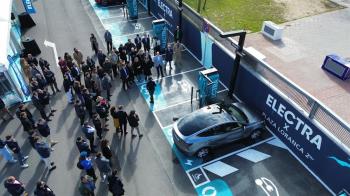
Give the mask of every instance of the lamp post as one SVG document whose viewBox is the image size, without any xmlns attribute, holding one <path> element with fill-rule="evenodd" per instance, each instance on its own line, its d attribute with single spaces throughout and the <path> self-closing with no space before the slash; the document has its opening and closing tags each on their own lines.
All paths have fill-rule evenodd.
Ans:
<svg viewBox="0 0 350 196">
<path fill-rule="evenodd" d="M 246 31 L 244 30 L 237 30 L 239 31 L 235 31 L 225 32 L 221 34 L 220 35 L 221 38 L 223 38 L 239 36 L 238 48 L 236 49 L 235 53 L 236 55 L 234 61 L 232 73 L 230 83 L 228 95 L 229 95 L 231 98 L 233 94 L 236 81 L 241 58 L 244 54 L 243 53 L 243 48 L 245 40 L 246 35 Z"/>
</svg>

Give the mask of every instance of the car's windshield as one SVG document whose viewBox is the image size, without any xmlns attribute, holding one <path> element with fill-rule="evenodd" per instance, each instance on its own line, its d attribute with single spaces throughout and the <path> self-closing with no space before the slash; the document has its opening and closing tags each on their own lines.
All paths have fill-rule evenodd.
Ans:
<svg viewBox="0 0 350 196">
<path fill-rule="evenodd" d="M 247 122 L 247 117 L 245 115 L 240 109 L 233 105 L 227 105 L 223 107 L 225 108 L 224 109 L 232 116 L 235 121 L 242 122 Z"/>
<path fill-rule="evenodd" d="M 178 128 L 181 133 L 185 136 L 191 135 L 201 130 L 206 128 L 206 127 L 210 126 L 210 122 L 208 121 L 202 120 L 204 119 L 199 117 L 199 116 L 190 115 L 185 118 L 181 119 L 178 123 Z"/>
</svg>

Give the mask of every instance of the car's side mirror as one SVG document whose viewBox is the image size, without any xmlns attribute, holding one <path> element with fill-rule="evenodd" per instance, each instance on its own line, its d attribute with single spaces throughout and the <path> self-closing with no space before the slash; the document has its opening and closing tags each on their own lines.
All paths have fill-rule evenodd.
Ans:
<svg viewBox="0 0 350 196">
<path fill-rule="evenodd" d="M 177 121 L 179 118 L 177 117 L 173 117 L 173 122 Z"/>
</svg>

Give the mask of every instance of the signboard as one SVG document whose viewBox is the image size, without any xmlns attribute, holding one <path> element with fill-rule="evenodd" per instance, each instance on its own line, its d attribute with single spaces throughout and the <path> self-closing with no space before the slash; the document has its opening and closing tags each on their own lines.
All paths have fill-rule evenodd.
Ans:
<svg viewBox="0 0 350 196">
<path fill-rule="evenodd" d="M 152 21 L 152 26 L 153 32 L 158 39 L 160 39 L 160 44 L 162 51 L 167 47 L 167 28 L 166 21 L 163 19 L 158 19 L 160 20 L 156 20 Z"/>
<path fill-rule="evenodd" d="M 28 14 L 32 14 L 36 13 L 36 11 L 32 3 L 32 0 L 22 0 L 23 4 L 25 9 Z"/>
<path fill-rule="evenodd" d="M 138 17 L 138 7 L 137 3 L 138 4 L 137 0 L 127 0 L 127 7 L 129 15 L 129 18 L 132 19 L 137 19 Z"/>
<path fill-rule="evenodd" d="M 322 66 L 322 68 L 335 76 L 343 80 L 350 78 L 350 62 L 347 61 L 336 55 L 327 55 Z"/>
<path fill-rule="evenodd" d="M 174 32 L 179 21 L 179 13 L 175 7 L 174 7 L 165 0 L 149 0 L 152 1 L 150 5 L 151 5 L 151 11 L 158 19 L 162 18 L 166 20 L 168 26 L 168 30 L 171 32 Z"/>
<path fill-rule="evenodd" d="M 247 70 L 243 67 L 239 70 L 235 94 L 247 104 L 258 110 L 265 119 L 267 125 L 270 129 L 301 161 L 331 189 L 335 194 L 343 190 L 350 190 L 350 156 L 346 153 L 308 118 L 283 97 L 277 93 Z"/>
<path fill-rule="evenodd" d="M 199 72 L 198 84 L 199 88 L 199 93 L 200 105 L 201 107 L 206 105 L 208 100 L 215 98 L 217 95 L 218 88 L 219 84 L 219 74 L 216 68 L 212 68 L 202 71 Z"/>
</svg>

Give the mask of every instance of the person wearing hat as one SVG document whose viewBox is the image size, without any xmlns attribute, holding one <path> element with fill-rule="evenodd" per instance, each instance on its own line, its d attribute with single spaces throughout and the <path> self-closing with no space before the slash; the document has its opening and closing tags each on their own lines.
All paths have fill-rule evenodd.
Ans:
<svg viewBox="0 0 350 196">
<path fill-rule="evenodd" d="M 150 97 L 150 103 L 153 104 L 154 102 L 154 97 L 153 97 L 155 90 L 156 84 L 153 80 L 151 76 L 148 80 L 147 85 L 146 83 L 146 87 L 149 93 Z"/>
</svg>

